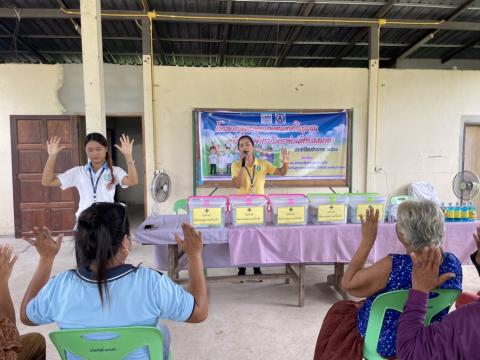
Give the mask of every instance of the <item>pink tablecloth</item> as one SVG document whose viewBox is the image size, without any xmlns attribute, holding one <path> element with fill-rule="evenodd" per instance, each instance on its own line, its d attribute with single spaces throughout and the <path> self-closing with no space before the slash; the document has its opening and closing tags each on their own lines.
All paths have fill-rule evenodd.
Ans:
<svg viewBox="0 0 480 360">
<path fill-rule="evenodd" d="M 348 263 L 351 259 L 360 242 L 360 225 L 346 224 L 340 225 L 290 227 L 284 226 L 279 227 L 269 226 L 254 228 L 230 228 L 228 234 L 230 254 L 231 264 L 244 264 L 255 263 L 268 264 L 291 263 L 331 263 L 335 262 Z M 478 223 L 446 223 L 446 237 L 444 245 L 445 250 L 453 253 L 465 264 L 470 264 L 469 255 L 477 249 L 472 235 Z M 397 239 L 395 228 L 395 224 L 379 224 L 377 239 L 368 259 L 369 262 L 375 262 L 390 253 L 405 253 L 405 248 Z"/>
<path fill-rule="evenodd" d="M 346 224 L 338 225 L 276 226 L 251 227 L 235 227 L 229 226 L 223 229 L 207 229 L 202 231 L 205 244 L 210 244 L 204 250 L 204 262 L 207 267 L 222 267 L 253 264 L 317 263 L 349 263 L 360 241 L 360 225 Z M 180 225 L 182 221 L 187 221 L 186 216 L 165 215 L 167 216 L 153 216 L 145 220 L 135 233 L 136 240 L 141 243 L 157 245 L 155 249 L 157 265 L 160 269 L 167 269 L 167 244 L 175 244 L 174 233 L 181 233 Z M 470 264 L 469 255 L 475 251 L 476 247 L 472 235 L 478 223 L 447 223 L 444 248 L 458 257 L 463 264 Z M 368 259 L 369 263 L 377 261 L 389 253 L 405 253 L 404 246 L 396 239 L 395 224 L 380 224 L 377 239 Z M 145 231 L 145 225 L 153 225 L 151 229 Z"/>
</svg>

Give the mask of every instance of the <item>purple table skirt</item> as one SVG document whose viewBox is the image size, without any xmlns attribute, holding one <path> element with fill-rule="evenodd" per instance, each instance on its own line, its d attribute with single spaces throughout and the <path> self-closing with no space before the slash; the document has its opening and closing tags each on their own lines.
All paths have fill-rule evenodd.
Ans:
<svg viewBox="0 0 480 360">
<path fill-rule="evenodd" d="M 203 258 L 206 267 L 224 267 L 255 264 L 263 264 L 276 265 L 288 263 L 349 263 L 360 241 L 360 225 L 352 224 L 338 225 L 275 226 L 251 227 L 238 227 L 228 226 L 222 229 L 202 229 L 204 243 L 209 245 L 204 248 Z M 135 234 L 136 242 L 156 245 L 155 250 L 157 265 L 160 269 L 167 269 L 167 244 L 175 244 L 174 233 L 181 234 L 180 224 L 188 220 L 186 216 L 167 215 L 163 216 L 154 215 L 148 218 L 140 226 Z M 472 236 L 478 223 L 446 223 L 446 236 L 444 244 L 444 248 L 458 257 L 463 264 L 470 264 L 469 255 L 477 249 Z M 395 224 L 384 223 L 379 225 L 377 240 L 368 258 L 369 263 L 374 263 L 390 253 L 405 253 L 404 247 L 397 239 L 395 228 Z M 144 230 L 146 224 L 154 225 L 154 229 Z"/>
</svg>

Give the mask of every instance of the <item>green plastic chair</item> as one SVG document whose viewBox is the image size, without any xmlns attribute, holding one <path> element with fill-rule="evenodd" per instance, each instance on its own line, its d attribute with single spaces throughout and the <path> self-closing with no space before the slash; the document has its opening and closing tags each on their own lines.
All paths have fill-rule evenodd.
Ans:
<svg viewBox="0 0 480 360">
<path fill-rule="evenodd" d="M 96 328 L 73 330 L 60 330 L 49 333 L 49 336 L 56 348 L 62 360 L 67 360 L 67 353 L 71 353 L 86 360 L 119 360 L 124 359 L 127 355 L 136 350 L 145 346 L 148 348 L 150 360 L 163 358 L 163 337 L 161 332 L 157 327 L 137 326 L 131 327 Z M 172 360 L 172 355 L 170 351 L 169 359 Z M 90 339 L 86 337 L 91 337 L 95 336 L 95 339 Z"/>
<path fill-rule="evenodd" d="M 186 212 L 187 214 L 188 210 L 188 206 L 187 199 L 178 199 L 174 204 L 173 208 L 173 212 L 177 215 L 178 215 L 180 209 Z"/>
<path fill-rule="evenodd" d="M 396 290 L 379 295 L 374 301 L 371 308 L 366 334 L 364 341 L 363 358 L 370 360 L 381 360 L 385 359 L 377 353 L 377 348 L 385 314 L 388 309 L 392 309 L 401 313 L 407 300 L 409 290 Z M 434 289 L 430 293 L 437 293 L 437 296 L 428 300 L 428 310 L 424 322 L 425 326 L 429 325 L 433 317 L 445 309 L 451 306 L 462 291 L 454 289 Z"/>
</svg>

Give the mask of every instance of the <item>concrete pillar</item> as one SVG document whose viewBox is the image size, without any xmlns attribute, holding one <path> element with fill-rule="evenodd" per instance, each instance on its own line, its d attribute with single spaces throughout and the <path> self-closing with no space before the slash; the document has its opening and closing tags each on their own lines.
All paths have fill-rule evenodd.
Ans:
<svg viewBox="0 0 480 360">
<path fill-rule="evenodd" d="M 85 102 L 86 128 L 87 133 L 94 132 L 98 132 L 106 135 L 105 99 L 104 88 L 103 57 L 101 22 L 101 2 L 97 0 L 80 0 L 81 20 L 81 30 L 83 71 Z"/>
<path fill-rule="evenodd" d="M 155 137 L 158 135 L 155 133 L 154 114 L 153 72 L 153 68 L 151 52 L 151 28 L 152 24 L 149 19 L 142 19 L 142 33 L 143 87 L 144 113 L 143 118 L 143 137 L 145 152 L 145 183 L 148 189 L 153 179 L 156 166 L 156 146 Z M 149 214 L 153 206 L 153 201 L 148 190 L 146 194 L 145 204 L 147 208 Z"/>
<path fill-rule="evenodd" d="M 368 88 L 368 103 L 367 142 L 367 154 L 366 177 L 366 192 L 372 192 L 376 190 L 375 184 L 377 160 L 377 144 L 378 118 L 378 99 L 379 95 L 378 91 L 379 77 L 379 36 L 380 30 L 379 25 L 374 25 L 370 27 L 369 46 L 370 50 L 369 61 Z"/>
</svg>

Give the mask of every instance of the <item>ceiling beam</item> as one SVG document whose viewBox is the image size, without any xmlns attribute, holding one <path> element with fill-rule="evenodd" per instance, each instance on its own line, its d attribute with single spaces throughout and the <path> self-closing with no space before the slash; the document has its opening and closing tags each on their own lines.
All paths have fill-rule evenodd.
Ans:
<svg viewBox="0 0 480 360">
<path fill-rule="evenodd" d="M 357 43 L 362 41 L 368 36 L 369 32 L 369 28 L 362 28 L 358 30 L 352 37 L 348 46 L 344 48 L 338 53 L 337 57 L 333 63 L 329 66 L 335 66 L 341 61 L 343 57 L 350 53 L 354 48 Z M 391 10 L 394 5 L 396 0 L 389 0 L 376 12 L 375 17 L 378 18 L 383 18 Z"/>
<path fill-rule="evenodd" d="M 168 57 L 185 57 L 208 58 L 214 58 L 218 55 L 216 53 L 208 54 L 200 54 L 178 53 L 166 53 L 165 56 Z M 287 59 L 302 60 L 330 60 L 336 57 L 322 56 L 287 56 Z M 225 55 L 226 58 L 243 58 L 252 59 L 256 58 L 261 59 L 268 59 L 272 56 L 264 55 Z M 40 51 L 45 54 L 58 55 L 76 55 L 81 56 L 81 51 Z M 121 53 L 116 53 L 111 55 L 118 56 L 135 56 L 141 58 L 141 54 L 137 53 L 127 52 L 123 52 Z M 368 58 L 364 57 L 345 57 L 344 60 L 355 61 L 368 61 Z M 11 54 L 11 52 L 6 50 L 0 50 L 0 54 Z M 17 53 L 24 54 L 28 54 L 28 51 L 21 50 Z M 390 58 L 383 58 L 380 60 L 387 60 Z"/>
<path fill-rule="evenodd" d="M 224 40 L 211 38 L 181 38 L 159 37 L 160 41 L 169 42 L 181 42 L 216 43 L 220 43 Z M 21 33 L 20 36 L 24 39 L 80 39 L 80 36 L 76 35 L 65 35 L 43 34 L 27 34 Z M 346 46 L 350 45 L 350 42 L 342 41 L 310 41 L 295 41 L 293 45 L 314 45 L 337 46 Z M 227 40 L 227 44 L 286 44 L 286 41 L 264 40 L 248 40 L 244 39 L 236 40 Z M 103 40 L 141 41 L 142 41 L 142 38 L 137 36 L 104 36 Z M 462 44 L 448 44 L 432 43 L 421 46 L 427 48 L 459 48 L 465 46 Z M 386 43 L 384 42 L 379 44 L 382 47 L 408 47 L 409 43 Z M 368 42 L 356 42 L 354 46 L 368 46 Z M 12 34 L 0 34 L 0 38 L 12 38 Z"/>
<path fill-rule="evenodd" d="M 21 37 L 17 35 L 15 40 L 14 37 L 15 37 L 14 32 L 9 29 L 4 23 L 0 21 L 0 30 L 1 30 L 7 33 L 12 39 L 12 41 L 15 41 L 26 49 L 35 56 L 40 63 L 50 63 L 50 61 L 48 60 L 34 48 L 24 41 Z M 15 49 L 10 52 L 15 52 Z"/>
<path fill-rule="evenodd" d="M 436 36 L 440 29 L 436 29 L 436 30 L 429 33 L 413 44 L 399 55 L 396 58 L 392 59 L 392 63 L 387 65 L 392 66 L 398 59 L 402 59 L 407 58 L 427 43 Z M 467 0 L 451 14 L 445 19 L 445 22 L 451 22 L 455 19 L 470 7 L 476 0 Z"/>
<path fill-rule="evenodd" d="M 292 28 L 289 35 L 287 38 L 287 43 L 280 52 L 280 56 L 275 60 L 275 66 L 279 67 L 283 65 L 287 55 L 294 43 L 297 39 L 303 27 L 301 26 L 296 26 Z M 304 17 L 308 17 L 311 13 L 315 5 L 315 0 L 309 0 L 308 4 L 304 4 L 300 12 L 300 16 Z"/>
<path fill-rule="evenodd" d="M 447 62 L 470 48 L 474 47 L 476 45 L 480 42 L 480 36 L 478 36 L 467 43 L 461 47 L 457 49 L 451 51 L 441 58 L 441 62 L 442 64 Z"/>
<path fill-rule="evenodd" d="M 223 66 L 225 61 L 225 55 L 227 46 L 227 42 L 229 35 L 230 28 L 230 24 L 224 24 L 223 30 L 222 41 L 220 45 L 219 52 L 218 66 Z M 226 14 L 230 15 L 232 12 L 233 4 L 232 0 L 229 0 L 226 5 Z"/>
<path fill-rule="evenodd" d="M 252 25 L 289 26 L 296 25 L 318 27 L 368 27 L 378 23 L 378 19 L 372 18 L 345 18 L 337 17 L 333 18 L 319 17 L 280 16 L 260 15 L 248 15 L 234 14 L 230 15 L 218 14 L 190 13 L 164 12 L 157 12 L 154 21 L 173 22 L 231 24 Z M 387 20 L 385 24 L 382 24 L 382 28 L 436 29 L 460 31 L 480 31 L 480 22 L 431 21 L 421 20 L 397 19 Z M 17 10 L 22 18 L 61 19 L 76 18 L 80 18 L 80 12 L 76 10 L 46 9 L 27 9 L 23 8 Z M 143 11 L 130 11 L 117 10 L 113 11 L 102 11 L 102 18 L 108 20 L 139 20 L 145 17 L 148 17 L 148 13 Z M 0 8 L 0 18 L 15 18 L 18 16 L 12 8 Z"/>
</svg>

